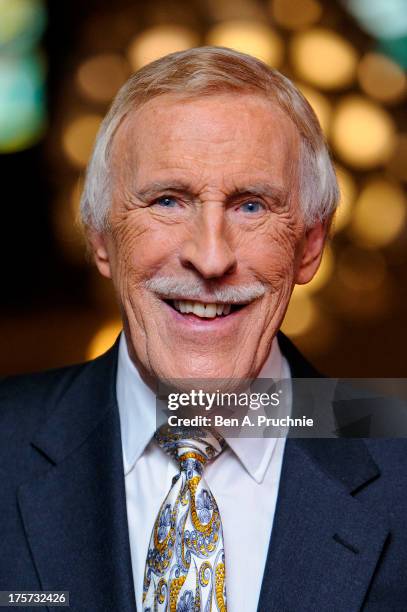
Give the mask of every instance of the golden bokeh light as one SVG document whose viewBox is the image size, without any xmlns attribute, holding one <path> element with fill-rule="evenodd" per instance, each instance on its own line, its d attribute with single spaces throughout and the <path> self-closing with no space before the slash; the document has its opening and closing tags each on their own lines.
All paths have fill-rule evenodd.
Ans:
<svg viewBox="0 0 407 612">
<path fill-rule="evenodd" d="M 271 0 L 270 5 L 272 16 L 276 23 L 281 26 L 288 29 L 296 30 L 311 26 L 319 20 L 322 14 L 322 8 L 320 3 L 316 0 Z"/>
<path fill-rule="evenodd" d="M 297 86 L 305 97 L 313 109 L 321 125 L 323 131 L 326 136 L 329 132 L 332 115 L 332 105 L 325 95 L 311 87 L 302 83 L 296 83 Z"/>
<path fill-rule="evenodd" d="M 254 56 L 273 67 L 278 67 L 282 62 L 284 50 L 284 46 L 281 37 L 267 25 L 263 22 L 240 20 L 228 20 L 220 23 L 214 26 L 209 32 L 207 38 L 207 44 L 211 45 L 228 47 Z"/>
<path fill-rule="evenodd" d="M 88 100 L 104 103 L 111 101 L 128 76 L 129 72 L 129 68 L 124 58 L 118 54 L 99 54 L 84 61 L 79 67 L 76 76 L 76 81 L 80 91 Z"/>
<path fill-rule="evenodd" d="M 319 313 L 314 325 L 306 333 L 302 334 L 299 343 L 299 348 L 306 354 L 312 358 L 318 355 L 323 354 L 330 350 L 334 344 L 338 329 L 334 319 L 330 317 L 325 313 Z"/>
<path fill-rule="evenodd" d="M 356 74 L 357 54 L 354 48 L 347 40 L 331 30 L 323 28 L 315 28 L 296 34 L 293 38 L 291 44 L 291 57 L 292 63 L 299 77 L 316 86 L 323 89 L 333 89 L 345 87 L 352 83 Z"/>
<path fill-rule="evenodd" d="M 394 177 L 407 182 L 407 133 L 399 134 L 398 133 L 396 142 L 393 153 L 388 163 L 388 169 Z"/>
<path fill-rule="evenodd" d="M 88 345 L 86 358 L 90 360 L 95 358 L 107 351 L 114 343 L 122 328 L 122 323 L 118 320 L 114 320 L 107 323 L 100 328 L 93 337 Z"/>
<path fill-rule="evenodd" d="M 293 337 L 301 335 L 309 331 L 316 321 L 318 312 L 315 302 L 309 295 L 303 292 L 299 293 L 293 292 L 282 326 L 282 331 L 288 335 Z"/>
<path fill-rule="evenodd" d="M 135 37 L 128 48 L 128 56 L 131 66 L 135 70 L 170 53 L 184 50 L 196 46 L 199 42 L 199 38 L 195 32 L 185 27 L 178 25 L 157 25 L 143 32 Z"/>
<path fill-rule="evenodd" d="M 332 231 L 334 234 L 345 228 L 349 223 L 352 213 L 352 206 L 355 200 L 357 193 L 357 188 L 355 180 L 350 172 L 349 172 L 337 164 L 335 168 L 336 170 L 337 178 L 340 191 L 340 201 L 334 220 L 332 227 Z"/>
<path fill-rule="evenodd" d="M 73 120 L 64 130 L 62 138 L 62 146 L 65 154 L 71 163 L 80 168 L 86 166 L 94 145 L 95 140 L 102 118 L 101 116 L 94 114 L 87 114 L 79 117 Z"/>
<path fill-rule="evenodd" d="M 331 245 L 326 245 L 319 268 L 313 279 L 309 283 L 301 285 L 296 285 L 294 289 L 294 294 L 300 296 L 305 293 L 312 294 L 318 291 L 323 287 L 324 287 L 331 277 L 333 272 L 335 260 Z"/>
<path fill-rule="evenodd" d="M 357 244 L 366 248 L 373 249 L 384 247 L 394 241 L 404 227 L 406 220 L 406 199 L 402 188 L 397 184 L 383 178 L 376 178 L 370 180 L 360 193 L 355 205 L 350 228 L 352 238 Z"/>
<path fill-rule="evenodd" d="M 399 102 L 405 95 L 407 90 L 405 73 L 399 65 L 384 55 L 377 53 L 367 53 L 360 62 L 358 68 L 358 77 L 359 83 L 364 92 L 370 96 L 381 102 L 388 103 Z"/>
<path fill-rule="evenodd" d="M 379 289 L 385 280 L 386 274 L 386 263 L 382 253 L 375 251 L 367 251 L 351 245 L 344 248 L 339 254 L 337 266 L 337 276 L 342 282 L 345 287 L 352 290 L 361 292 Z"/>
<path fill-rule="evenodd" d="M 338 105 L 332 121 L 331 134 L 332 143 L 338 154 L 345 162 L 357 168 L 368 169 L 383 163 L 389 159 L 395 146 L 395 127 L 394 122 L 390 114 L 379 106 L 367 99 L 357 95 L 349 95 L 342 99 Z"/>
</svg>

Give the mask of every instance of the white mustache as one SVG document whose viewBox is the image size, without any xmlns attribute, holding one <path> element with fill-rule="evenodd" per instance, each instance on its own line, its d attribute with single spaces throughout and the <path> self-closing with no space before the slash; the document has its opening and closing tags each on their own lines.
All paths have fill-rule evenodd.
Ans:
<svg viewBox="0 0 407 612">
<path fill-rule="evenodd" d="M 266 291 L 264 285 L 260 282 L 253 282 L 248 285 L 216 287 L 212 281 L 203 282 L 197 279 L 184 281 L 171 277 L 155 277 L 144 281 L 145 288 L 169 299 L 183 298 L 192 300 L 200 297 L 204 294 L 205 296 L 210 295 L 210 298 L 213 303 L 235 303 L 250 302 L 264 295 Z"/>
</svg>

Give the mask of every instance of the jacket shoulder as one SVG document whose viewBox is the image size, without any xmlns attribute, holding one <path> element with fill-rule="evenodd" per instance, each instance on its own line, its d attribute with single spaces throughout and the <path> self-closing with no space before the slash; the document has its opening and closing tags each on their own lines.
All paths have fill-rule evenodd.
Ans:
<svg viewBox="0 0 407 612">
<path fill-rule="evenodd" d="M 2 441 L 0 445 L 5 444 L 19 431 L 21 435 L 33 432 L 41 423 L 45 421 L 66 391 L 82 374 L 89 367 L 92 361 L 31 374 L 26 374 L 6 377 L 0 380 L 0 437 Z"/>
</svg>

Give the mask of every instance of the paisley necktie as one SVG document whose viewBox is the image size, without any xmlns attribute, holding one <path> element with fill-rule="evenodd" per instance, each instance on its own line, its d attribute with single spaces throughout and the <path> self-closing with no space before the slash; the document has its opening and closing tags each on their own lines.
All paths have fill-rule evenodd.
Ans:
<svg viewBox="0 0 407 612">
<path fill-rule="evenodd" d="M 215 500 L 203 476 L 204 466 L 224 449 L 225 440 L 215 432 L 197 428 L 174 429 L 165 425 L 155 432 L 155 438 L 161 448 L 179 463 L 180 473 L 173 478 L 172 485 L 160 509 L 153 528 L 147 555 L 143 589 L 143 612 L 226 612 L 225 563 L 223 536 L 220 514 Z"/>
</svg>

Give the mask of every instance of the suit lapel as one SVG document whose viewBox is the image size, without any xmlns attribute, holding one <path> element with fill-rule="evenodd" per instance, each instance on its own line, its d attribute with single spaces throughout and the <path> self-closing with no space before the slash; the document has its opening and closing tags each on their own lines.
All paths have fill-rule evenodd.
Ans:
<svg viewBox="0 0 407 612">
<path fill-rule="evenodd" d="M 70 607 L 76 611 L 103 610 L 119 610 L 123 612 L 136 612 L 135 598 L 131 571 L 119 418 L 115 397 L 115 377 L 117 357 L 117 345 L 103 357 L 76 370 L 74 380 L 64 381 L 57 407 L 46 424 L 37 434 L 32 442 L 32 453 L 40 453 L 48 459 L 48 467 L 33 480 L 22 485 L 19 490 L 18 501 L 29 545 L 43 590 L 70 590 Z"/>
<path fill-rule="evenodd" d="M 328 609 L 333 612 L 356 612 L 361 608 L 378 561 L 389 533 L 386 519 L 363 503 L 363 495 L 358 496 L 366 487 L 373 486 L 380 473 L 363 441 L 342 439 L 288 439 L 283 462 L 278 499 L 259 603 L 258 611 L 281 612 L 299 610 L 310 611 Z M 310 377 L 318 375 L 287 340 L 279 338 L 282 349 L 290 364 L 293 377 Z"/>
<path fill-rule="evenodd" d="M 361 441 L 331 440 L 296 440 L 288 439 L 283 466 L 278 500 L 259 604 L 259 611 L 316 610 L 328 609 L 333 612 L 355 612 L 360 609 L 388 534 L 387 524 L 384 517 L 365 508 L 352 491 L 360 490 L 378 477 L 378 472 L 366 449 L 363 463 L 364 446 Z M 341 461 L 345 461 L 347 469 L 353 464 L 352 472 L 343 469 L 343 480 L 339 474 Z"/>
</svg>

